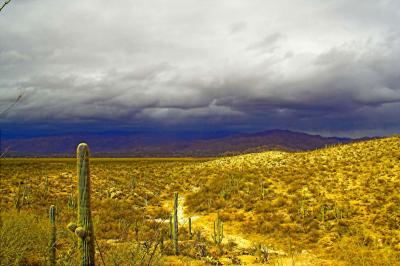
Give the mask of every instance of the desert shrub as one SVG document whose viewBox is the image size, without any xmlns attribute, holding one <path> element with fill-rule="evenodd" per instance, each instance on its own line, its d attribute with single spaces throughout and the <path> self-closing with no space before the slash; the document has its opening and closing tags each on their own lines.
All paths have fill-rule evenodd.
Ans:
<svg viewBox="0 0 400 266">
<path fill-rule="evenodd" d="M 223 209 L 226 205 L 225 201 L 221 199 L 216 199 L 214 202 L 213 208 L 214 207 L 216 209 Z"/>
<path fill-rule="evenodd" d="M 239 209 L 243 208 L 245 203 L 243 199 L 241 198 L 236 199 L 233 203 L 232 201 L 232 206 L 238 209 Z"/>
<path fill-rule="evenodd" d="M 321 235 L 321 234 L 318 230 L 314 230 L 312 231 L 311 231 L 307 234 L 308 238 L 308 240 L 312 243 L 316 243 L 318 242 Z"/>
<path fill-rule="evenodd" d="M 225 210 L 221 211 L 223 212 L 219 212 L 219 216 L 221 220 L 225 222 L 228 221 L 232 221 L 234 217 L 234 213 L 233 215 L 232 213 Z"/>
<path fill-rule="evenodd" d="M 150 265 L 161 265 L 161 255 L 158 243 L 146 241 L 142 243 L 135 242 L 129 243 L 123 243 L 109 246 L 106 250 L 107 250 L 104 257 L 105 265 L 120 266 Z"/>
<path fill-rule="evenodd" d="M 1 214 L 0 241 L 0 265 L 45 265 L 48 252 L 49 234 L 49 223 L 43 219 L 24 212 L 18 213 L 10 210 L 9 212 Z"/>
<path fill-rule="evenodd" d="M 58 226 L 57 229 L 57 246 L 56 244 L 57 250 L 57 265 L 68 266 L 80 265 L 81 263 L 79 255 L 78 240 L 75 234 L 70 231 L 67 227 Z M 96 261 L 99 261 L 99 255 L 101 254 L 96 254 Z"/>
<path fill-rule="evenodd" d="M 245 220 L 245 216 L 244 213 L 240 212 L 238 212 L 234 214 L 234 220 L 241 222 Z"/>
<path fill-rule="evenodd" d="M 339 242 L 334 245 L 334 250 L 331 255 L 337 260 L 341 260 L 347 265 L 379 265 L 386 266 L 399 265 L 400 257 L 400 253 L 389 248 L 378 248 L 372 249 L 366 246 L 362 243 L 353 238 L 345 237 Z"/>
<path fill-rule="evenodd" d="M 255 211 L 258 213 L 262 213 L 271 212 L 273 208 L 272 207 L 270 201 L 260 201 L 262 200 L 258 201 L 255 205 Z"/>
<path fill-rule="evenodd" d="M 286 202 L 284 197 L 280 196 L 276 198 L 272 201 L 272 207 L 281 207 L 285 205 L 285 201 Z"/>
</svg>

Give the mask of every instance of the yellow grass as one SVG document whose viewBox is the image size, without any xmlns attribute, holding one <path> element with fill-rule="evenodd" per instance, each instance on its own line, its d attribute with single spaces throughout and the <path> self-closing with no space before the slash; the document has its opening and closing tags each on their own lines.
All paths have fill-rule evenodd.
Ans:
<svg viewBox="0 0 400 266">
<path fill-rule="evenodd" d="M 400 137 L 391 137 L 344 145 L 340 145 L 310 152 L 290 153 L 273 151 L 221 158 L 156 158 L 123 158 L 113 159 L 103 158 L 91 160 L 93 217 L 98 248 L 96 258 L 102 266 L 101 256 L 107 265 L 138 265 L 142 264 L 179 265 L 206 265 L 219 262 L 230 266 L 234 261 L 249 265 L 261 265 L 262 255 L 260 247 L 269 250 L 269 265 L 399 265 L 400 235 Z M 58 238 L 57 253 L 59 265 L 72 265 L 77 264 L 75 238 L 64 229 L 68 222 L 75 220 L 76 210 L 68 206 L 68 198 L 76 197 L 75 159 L 22 159 L 1 159 L 0 185 L 1 229 L 0 264 L 5 265 L 22 261 L 26 264 L 46 264 L 46 255 L 36 251 L 46 249 L 45 234 L 37 228 L 46 228 L 48 208 L 52 203 L 58 207 Z M 168 233 L 168 218 L 171 212 L 172 196 L 174 191 L 178 191 L 184 208 L 180 210 L 180 224 L 181 256 L 172 256 L 172 245 L 166 238 L 162 252 L 159 243 L 161 232 Z M 20 255 L 6 247 L 11 232 L 16 230 L 30 236 L 36 249 L 27 249 Z M 221 246 L 214 244 L 211 237 L 217 211 L 224 222 L 225 237 Z M 187 239 L 187 217 L 193 217 L 194 236 L 192 240 Z M 24 232 L 21 226 L 31 216 L 39 226 L 32 226 L 32 231 Z M 16 221 L 16 228 L 10 227 L 10 219 Z M 201 249 L 206 249 L 206 255 L 202 254 Z M 20 211 L 16 210 L 17 199 Z"/>
</svg>

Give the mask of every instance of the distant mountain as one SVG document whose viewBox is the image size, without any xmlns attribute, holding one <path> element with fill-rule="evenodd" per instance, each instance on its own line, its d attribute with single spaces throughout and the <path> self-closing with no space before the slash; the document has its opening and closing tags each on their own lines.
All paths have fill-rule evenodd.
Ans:
<svg viewBox="0 0 400 266">
<path fill-rule="evenodd" d="M 247 134 L 243 133 L 209 139 L 194 138 L 180 138 L 176 136 L 165 136 L 146 134 L 126 134 L 108 135 L 86 134 L 76 134 L 57 136 L 36 137 L 12 139 L 3 140 L 2 149 L 9 148 L 8 157 L 26 156 L 51 157 L 69 157 L 74 156 L 75 148 L 79 142 L 86 142 L 90 145 L 93 156 L 102 157 L 170 157 L 199 156 L 208 157 L 227 155 L 231 155 L 272 150 L 295 151 L 302 151 L 322 148 L 328 145 L 357 141 L 357 139 L 329 137 L 325 137 L 296 132 L 285 130 L 267 130 L 269 131 Z"/>
</svg>

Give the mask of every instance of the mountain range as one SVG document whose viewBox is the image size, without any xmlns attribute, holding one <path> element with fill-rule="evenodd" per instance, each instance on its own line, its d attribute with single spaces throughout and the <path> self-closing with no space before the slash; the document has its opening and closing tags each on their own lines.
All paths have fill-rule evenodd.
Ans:
<svg viewBox="0 0 400 266">
<path fill-rule="evenodd" d="M 92 156 L 99 157 L 208 157 L 232 155 L 272 150 L 293 151 L 303 151 L 316 149 L 331 145 L 342 143 L 348 143 L 365 139 L 358 139 L 331 137 L 325 137 L 292 131 L 275 129 L 256 133 L 240 133 L 208 138 L 194 137 L 196 138 L 181 138 L 177 136 L 170 135 L 137 133 L 114 134 L 72 134 L 53 136 L 16 138 L 4 139 L 2 142 L 2 151 L 7 150 L 7 157 L 70 157 L 74 156 L 76 146 L 81 142 L 85 142 L 89 144 L 92 152 Z"/>
</svg>

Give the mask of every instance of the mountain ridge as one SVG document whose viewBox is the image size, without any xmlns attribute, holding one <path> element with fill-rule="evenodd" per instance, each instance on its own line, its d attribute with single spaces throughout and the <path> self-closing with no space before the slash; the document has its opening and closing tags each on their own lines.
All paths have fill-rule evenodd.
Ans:
<svg viewBox="0 0 400 266">
<path fill-rule="evenodd" d="M 288 130 L 274 129 L 251 133 L 234 133 L 227 136 L 208 138 L 194 137 L 196 138 L 184 138 L 168 134 L 129 133 L 127 134 L 71 134 L 52 136 L 34 137 L 10 139 L 3 140 L 2 146 L 2 150 L 9 149 L 7 157 L 72 157 L 77 144 L 81 142 L 88 142 L 92 148 L 92 154 L 96 157 L 213 157 L 274 150 L 291 151 L 291 152 L 312 150 L 322 148 L 328 145 L 353 142 L 366 139 L 357 139 L 333 137 L 326 137 Z"/>
</svg>

